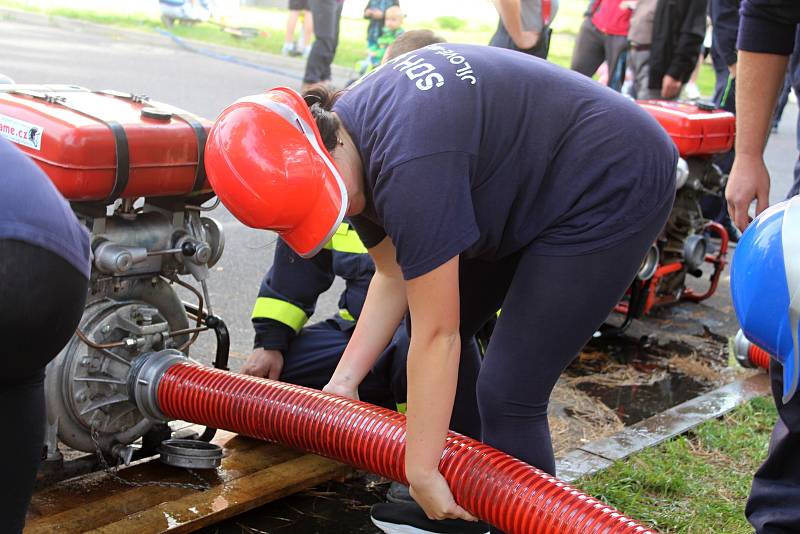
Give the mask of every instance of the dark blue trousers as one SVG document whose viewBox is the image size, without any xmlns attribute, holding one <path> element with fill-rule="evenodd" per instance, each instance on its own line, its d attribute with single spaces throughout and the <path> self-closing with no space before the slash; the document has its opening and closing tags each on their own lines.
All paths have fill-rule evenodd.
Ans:
<svg viewBox="0 0 800 534">
<path fill-rule="evenodd" d="M 796 395 L 788 404 L 782 404 L 783 375 L 781 365 L 773 360 L 770 367 L 772 394 L 778 408 L 779 418 L 773 431 L 767 458 L 755 474 L 750 494 L 745 511 L 747 518 L 758 534 L 792 534 L 800 532 L 800 395 Z"/>
<path fill-rule="evenodd" d="M 500 261 L 463 260 L 460 265 L 462 338 L 474 334 L 498 309 L 502 309 L 482 363 L 477 384 L 478 402 L 484 442 L 554 475 L 555 463 L 547 417 L 549 398 L 558 378 L 604 321 L 631 283 L 647 250 L 663 227 L 674 203 L 671 196 L 646 220 L 636 224 L 637 231 L 609 249 L 576 256 L 545 256 L 528 249 Z"/>
<path fill-rule="evenodd" d="M 0 405 L 4 409 L 3 424 L 9 434 L 0 439 L 0 481 L 0 533 L 11 534 L 21 533 L 43 450 L 45 415 L 43 379 L 45 366 L 54 358 L 74 333 L 82 314 L 87 293 L 88 281 L 78 270 L 59 256 L 42 248 L 19 241 L 2 239 L 0 243 Z"/>
<path fill-rule="evenodd" d="M 783 376 L 782 365 L 772 360 L 770 367 L 772 393 L 778 410 L 779 418 L 772 434 L 767 458 L 755 474 L 750 494 L 745 511 L 747 518 L 758 534 L 787 534 L 800 532 L 800 395 L 796 395 L 787 405 L 782 403 Z M 795 94 L 800 94 L 800 41 L 790 60 L 789 69 Z M 794 183 L 788 194 L 787 199 L 799 193 L 800 187 L 800 159 L 794 168 Z M 800 149 L 800 117 L 798 117 L 797 134 L 797 145 Z"/>
<path fill-rule="evenodd" d="M 791 56 L 789 66 L 789 74 L 791 78 L 791 84 L 796 96 L 800 96 L 800 39 L 800 26 L 796 35 L 796 43 L 795 48 Z M 794 179 L 793 184 L 787 196 L 788 199 L 800 193 L 800 157 L 795 165 L 794 172 Z M 796 146 L 800 151 L 800 113 L 798 116 L 796 132 Z"/>
</svg>

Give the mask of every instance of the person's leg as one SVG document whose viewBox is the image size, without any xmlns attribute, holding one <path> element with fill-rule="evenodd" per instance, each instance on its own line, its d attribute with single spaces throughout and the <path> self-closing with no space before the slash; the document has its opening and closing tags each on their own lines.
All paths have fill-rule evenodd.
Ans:
<svg viewBox="0 0 800 534">
<path fill-rule="evenodd" d="M 303 16 L 303 40 L 302 53 L 304 57 L 308 57 L 312 46 L 313 34 L 314 29 L 313 22 L 313 16 L 310 10 L 307 9 L 302 12 Z"/>
<path fill-rule="evenodd" d="M 482 358 L 474 336 L 486 322 L 496 316 L 513 277 L 519 256 L 514 255 L 499 262 L 491 262 L 461 259 L 459 268 L 461 355 L 458 386 L 454 404 L 451 429 L 479 440 L 482 434 L 478 407 L 477 384 Z"/>
<path fill-rule="evenodd" d="M 9 381 L 4 374 L 0 384 L 0 402 L 7 412 L 4 418 L 4 426 L 13 431 L 13 439 L 4 439 L 0 445 L 0 451 L 5 459 L 0 470 L 4 486 L 0 491 L 0 517 L 4 526 L 3 532 L 14 534 L 22 531 L 25 521 L 25 517 L 32 493 L 38 467 L 42 458 L 43 450 L 45 419 L 44 393 L 43 384 L 44 374 L 42 369 L 36 374 Z M 4 354 L 4 358 L 15 357 L 14 355 Z"/>
<path fill-rule="evenodd" d="M 728 68 L 723 58 L 719 54 L 713 46 L 711 50 L 712 63 L 715 73 L 715 87 L 712 99 L 716 104 L 721 100 L 722 96 L 725 91 L 728 84 L 728 80 L 730 75 Z"/>
<path fill-rule="evenodd" d="M 309 6 L 312 14 L 315 40 L 307 60 L 303 82 L 307 85 L 330 80 L 330 66 L 334 58 L 338 28 L 337 12 L 340 13 L 341 5 L 335 0 L 310 0 Z"/>
<path fill-rule="evenodd" d="M 740 232 L 733 225 L 729 216 L 723 190 L 722 194 L 712 195 L 704 195 L 700 201 L 703 216 L 721 224 L 725 227 L 732 241 L 737 242 Z M 724 88 L 715 102 L 720 108 L 735 114 L 736 110 L 735 105 L 735 78 L 728 77 Z M 733 148 L 727 152 L 714 155 L 712 159 L 724 174 L 730 173 L 735 157 L 735 152 Z"/>
<path fill-rule="evenodd" d="M 661 230 L 671 210 L 672 202 L 670 198 L 647 220 L 640 223 L 638 232 L 609 249 L 579 256 L 543 256 L 531 251 L 525 252 L 519 262 L 483 362 L 478 381 L 478 397 L 484 442 L 554 475 L 555 465 L 547 418 L 547 410 L 550 394 L 559 376 L 602 323 L 630 285 L 646 251 Z"/>
<path fill-rule="evenodd" d="M 285 35 L 284 42 L 284 51 L 289 47 L 293 47 L 294 43 L 294 35 L 296 26 L 300 13 L 299 11 L 294 10 L 290 10 L 287 19 Z"/>
<path fill-rule="evenodd" d="M 699 99 L 700 97 L 699 89 L 696 82 L 704 59 L 704 54 L 701 52 L 698 57 L 694 70 L 693 70 L 689 80 L 685 85 L 683 89 L 683 94 L 687 99 L 694 100 Z"/>
<path fill-rule="evenodd" d="M 789 94 L 791 91 L 792 86 L 791 81 L 791 76 L 788 71 L 784 80 L 784 84 L 782 88 L 773 114 L 772 127 L 772 131 L 776 132 L 782 117 L 785 107 L 788 102 Z"/>
<path fill-rule="evenodd" d="M 796 97 L 800 100 L 800 40 L 800 26 L 796 34 L 795 48 L 790 58 L 789 69 L 791 77 L 791 83 Z M 787 195 L 787 199 L 800 193 L 800 156 L 795 164 L 794 173 L 794 180 Z M 796 129 L 796 145 L 800 151 L 800 114 L 798 114 Z"/>
<path fill-rule="evenodd" d="M 745 511 L 748 520 L 758 534 L 787 534 L 800 532 L 800 454 L 800 396 L 796 395 L 785 405 L 782 401 L 782 366 L 773 360 L 770 365 L 771 382 L 773 397 L 778 408 L 779 417 L 772 434 L 767 458 L 755 474 Z"/>
<path fill-rule="evenodd" d="M 73 334 L 82 314 L 87 293 L 88 280 L 69 263 L 53 253 L 26 243 L 10 240 L 0 240 L 0 404 L 6 411 L 4 424 L 15 432 L 13 439 L 0 440 L 0 457 L 7 459 L 0 468 L 0 480 L 4 480 L 0 490 L 0 513 L 5 533 L 21 532 L 42 452 L 45 420 L 43 389 L 44 367 L 61 349 Z"/>
<path fill-rule="evenodd" d="M 608 86 L 616 91 L 620 91 L 625 80 L 625 76 L 627 61 L 628 40 L 626 36 L 606 35 L 604 41 L 604 45 L 605 59 L 608 65 L 609 71 L 609 77 Z"/>
<path fill-rule="evenodd" d="M 334 33 L 333 48 L 333 53 L 331 57 L 331 60 L 328 64 L 327 76 L 326 79 L 331 80 L 332 79 L 331 70 L 331 66 L 337 50 L 339 41 L 340 33 L 340 29 L 341 19 L 344 2 L 342 1 L 337 2 L 337 3 L 334 15 L 335 17 Z"/>
<path fill-rule="evenodd" d="M 649 50 L 637 50 L 632 48 L 629 52 L 629 58 L 634 77 L 633 84 L 634 89 L 633 91 L 635 99 L 642 99 L 649 96 L 648 86 L 649 74 Z"/>
<path fill-rule="evenodd" d="M 575 71 L 585 75 L 585 76 L 592 77 L 604 60 L 606 55 L 604 49 L 604 42 L 603 35 L 594 25 L 591 21 L 590 17 L 586 17 L 578 33 L 572 55 L 570 68 Z"/>
</svg>

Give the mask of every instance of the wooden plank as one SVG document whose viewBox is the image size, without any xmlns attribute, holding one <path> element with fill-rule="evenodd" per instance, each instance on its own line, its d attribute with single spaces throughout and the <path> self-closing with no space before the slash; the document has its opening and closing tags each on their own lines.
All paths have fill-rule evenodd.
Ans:
<svg viewBox="0 0 800 534">
<path fill-rule="evenodd" d="M 102 472 L 96 472 L 60 482 L 36 492 L 29 508 L 28 522 L 30 523 L 39 517 L 52 515 L 81 506 L 86 506 L 97 500 L 105 499 L 110 495 L 122 493 L 131 490 L 128 486 L 120 485 Z M 266 442 L 242 437 L 228 431 L 218 431 L 213 442 L 223 447 L 224 463 L 229 472 L 243 468 L 238 463 L 238 453 L 266 446 Z M 123 468 L 123 477 L 134 477 L 139 480 L 166 480 L 180 482 L 188 482 L 191 478 L 184 472 L 168 468 L 157 462 L 139 462 L 133 466 Z"/>
<path fill-rule="evenodd" d="M 38 534 L 84 532 L 119 520 L 161 504 L 196 495 L 200 496 L 208 493 L 189 489 L 152 487 L 131 488 L 114 481 L 103 472 L 89 476 L 63 482 L 53 488 L 34 494 L 26 534 Z M 226 484 L 303 456 L 302 452 L 255 440 L 238 437 L 231 439 L 228 433 L 228 441 L 224 442 L 225 454 L 221 467 L 216 470 L 212 478 L 206 472 L 203 478 L 216 487 L 222 487 Z M 194 482 L 186 471 L 165 466 L 156 460 L 122 470 L 122 477 L 136 481 L 153 480 L 187 482 Z"/>
<path fill-rule="evenodd" d="M 122 520 L 88 531 L 98 534 L 126 534 L 131 532 L 180 534 L 190 532 L 247 511 L 267 503 L 334 478 L 344 476 L 353 471 L 351 467 L 319 456 L 308 454 L 298 458 L 278 464 L 248 476 L 242 477 L 207 491 L 186 496 L 131 515 Z"/>
</svg>

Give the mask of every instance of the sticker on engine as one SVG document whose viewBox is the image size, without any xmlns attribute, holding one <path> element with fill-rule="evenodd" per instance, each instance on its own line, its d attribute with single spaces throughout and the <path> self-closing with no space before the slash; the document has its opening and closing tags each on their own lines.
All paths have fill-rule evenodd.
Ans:
<svg viewBox="0 0 800 534">
<path fill-rule="evenodd" d="M 43 128 L 27 122 L 16 119 L 0 114 L 0 136 L 20 145 L 39 151 L 41 147 Z"/>
</svg>

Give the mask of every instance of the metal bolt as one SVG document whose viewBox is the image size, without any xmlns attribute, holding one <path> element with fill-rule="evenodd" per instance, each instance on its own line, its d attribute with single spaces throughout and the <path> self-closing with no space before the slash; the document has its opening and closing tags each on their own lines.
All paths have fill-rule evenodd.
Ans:
<svg viewBox="0 0 800 534">
<path fill-rule="evenodd" d="M 87 396 L 86 392 L 81 391 L 76 397 L 76 400 L 79 402 L 84 402 L 87 400 Z"/>
<path fill-rule="evenodd" d="M 101 330 L 102 333 L 107 334 L 111 331 L 111 326 L 107 324 L 103 326 Z"/>
</svg>

